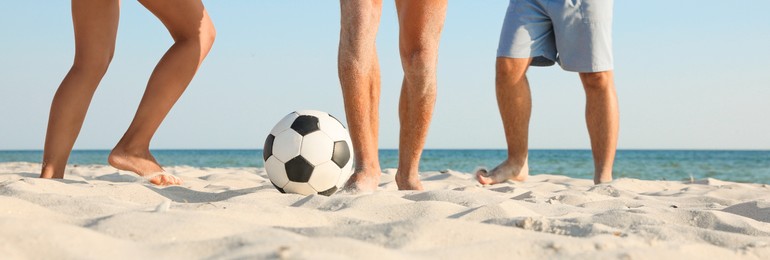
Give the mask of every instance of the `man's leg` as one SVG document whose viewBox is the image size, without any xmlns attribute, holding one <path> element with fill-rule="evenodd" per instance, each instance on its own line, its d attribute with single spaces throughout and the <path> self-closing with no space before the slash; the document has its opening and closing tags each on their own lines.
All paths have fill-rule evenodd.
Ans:
<svg viewBox="0 0 770 260">
<path fill-rule="evenodd" d="M 528 176 L 528 131 L 531 112 L 531 95 L 526 73 L 532 58 L 510 58 L 498 57 L 496 67 L 496 91 L 498 106 L 502 119 L 508 147 L 508 158 L 490 172 L 483 169 L 476 173 L 477 180 L 482 184 L 493 184 L 503 182 L 507 180 L 524 181 Z"/>
<path fill-rule="evenodd" d="M 400 190 L 423 190 L 419 178 L 419 162 L 426 139 L 436 99 L 436 70 L 438 58 L 439 41 L 445 18 L 447 4 L 447 0 L 396 0 L 400 29 L 399 43 L 401 60 L 404 73 L 399 105 L 400 130 L 399 149 L 399 161 L 396 182 Z"/>
<path fill-rule="evenodd" d="M 617 144 L 619 124 L 619 113 L 617 97 L 613 79 L 613 71 L 603 71 L 605 72 L 585 73 L 580 73 L 580 77 L 586 93 L 586 121 L 590 137 L 595 169 L 594 183 L 598 184 L 612 181 L 612 171 Z"/>
<path fill-rule="evenodd" d="M 375 43 L 382 7 L 381 0 L 341 0 L 341 26 L 338 56 L 338 72 L 343 94 L 346 115 L 349 126 L 355 157 L 355 168 L 354 173 L 345 185 L 345 190 L 355 192 L 367 192 L 376 190 L 381 174 L 378 156 L 378 143 L 380 80 L 380 75 Z"/>
</svg>

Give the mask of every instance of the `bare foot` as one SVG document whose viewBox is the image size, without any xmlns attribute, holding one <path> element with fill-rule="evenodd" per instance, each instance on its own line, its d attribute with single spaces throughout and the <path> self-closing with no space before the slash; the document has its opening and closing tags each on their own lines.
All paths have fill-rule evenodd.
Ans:
<svg viewBox="0 0 770 260">
<path fill-rule="evenodd" d="M 377 188 L 380 181 L 381 173 L 380 169 L 374 169 L 370 170 L 362 169 L 356 169 L 354 173 L 346 183 L 343 189 L 342 188 L 343 192 L 356 194 L 357 193 L 368 193 L 376 191 Z"/>
<path fill-rule="evenodd" d="M 481 184 L 486 185 L 494 184 L 504 182 L 507 180 L 520 181 L 524 181 L 528 176 L 528 166 L 526 161 L 523 166 L 519 166 L 507 160 L 502 163 L 493 169 L 490 173 L 485 169 L 479 169 L 476 173 L 476 178 Z"/>
<path fill-rule="evenodd" d="M 395 176 L 395 180 L 399 190 L 423 190 L 423 187 L 419 178 L 419 173 L 409 174 L 402 174 L 401 172 L 397 172 Z"/>
<path fill-rule="evenodd" d="M 153 184 L 161 186 L 178 185 L 182 183 L 182 180 L 170 174 L 165 173 L 162 167 L 157 162 L 149 151 L 139 152 L 130 152 L 122 150 L 116 147 L 110 154 L 108 158 L 108 161 L 111 166 L 120 170 L 129 171 L 133 172 L 146 179 Z"/>
<path fill-rule="evenodd" d="M 595 177 L 594 179 L 594 183 L 596 184 L 600 184 L 612 182 L 613 180 L 612 176 L 610 175 L 610 176 L 606 177 L 608 176 Z"/>
<path fill-rule="evenodd" d="M 45 162 L 42 162 L 42 166 L 41 171 L 40 178 L 47 178 L 62 179 L 64 175 L 64 167 L 58 167 L 61 168 L 57 170 L 54 166 Z"/>
</svg>

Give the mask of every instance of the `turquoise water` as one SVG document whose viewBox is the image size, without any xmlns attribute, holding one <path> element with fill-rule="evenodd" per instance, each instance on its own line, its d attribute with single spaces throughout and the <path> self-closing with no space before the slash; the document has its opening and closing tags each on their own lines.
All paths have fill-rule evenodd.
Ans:
<svg viewBox="0 0 770 260">
<path fill-rule="evenodd" d="M 770 184 L 770 151 L 722 151 L 700 150 L 618 150 L 613 176 L 652 180 L 683 180 L 692 177 L 697 179 L 710 178 L 732 181 Z M 163 165 L 186 165 L 200 167 L 263 167 L 262 150 L 153 150 L 156 157 Z M 593 167 L 590 150 L 530 150 L 530 170 L 532 174 L 558 174 L 577 178 L 592 179 Z M 449 169 L 469 173 L 479 166 L 493 167 L 506 157 L 506 150 L 426 150 L 423 154 L 420 171 L 437 171 Z M 80 150 L 73 152 L 70 158 L 70 164 L 105 164 L 109 150 Z M 0 151 L 0 162 L 39 162 L 42 157 L 42 151 Z M 397 164 L 397 150 L 380 150 L 382 168 L 395 168 Z"/>
</svg>

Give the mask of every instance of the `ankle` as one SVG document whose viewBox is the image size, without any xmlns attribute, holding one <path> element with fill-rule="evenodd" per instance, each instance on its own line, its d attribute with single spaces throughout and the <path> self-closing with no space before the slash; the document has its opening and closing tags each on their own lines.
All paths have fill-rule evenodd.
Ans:
<svg viewBox="0 0 770 260">
<path fill-rule="evenodd" d="M 528 161 L 526 157 L 523 158 L 523 159 L 519 157 L 509 157 L 502 163 L 508 166 L 522 168 L 526 168 L 528 165 Z"/>
<path fill-rule="evenodd" d="M 403 171 L 399 169 L 395 175 L 395 179 L 403 181 L 418 181 L 420 180 L 419 173 L 417 170 L 409 171 Z"/>
<path fill-rule="evenodd" d="M 112 155 L 136 156 L 144 156 L 148 154 L 149 154 L 149 148 L 148 146 L 138 145 L 130 145 L 119 143 L 112 149 L 111 154 Z"/>
<path fill-rule="evenodd" d="M 126 152 L 132 152 L 130 153 L 149 151 L 149 140 L 145 141 L 137 141 L 137 138 L 124 136 L 115 146 L 112 150 L 116 150 Z"/>
<path fill-rule="evenodd" d="M 606 173 L 596 173 L 594 179 L 594 183 L 596 184 L 607 183 L 612 181 L 613 180 L 612 173 L 610 172 Z"/>
<path fill-rule="evenodd" d="M 54 164 L 44 162 L 42 167 L 41 170 L 40 178 L 63 178 L 63 175 L 65 166 L 58 167 L 54 166 Z"/>
<path fill-rule="evenodd" d="M 378 162 L 366 162 L 357 161 L 354 165 L 354 171 L 357 172 L 375 173 L 379 174 L 382 172 Z"/>
</svg>

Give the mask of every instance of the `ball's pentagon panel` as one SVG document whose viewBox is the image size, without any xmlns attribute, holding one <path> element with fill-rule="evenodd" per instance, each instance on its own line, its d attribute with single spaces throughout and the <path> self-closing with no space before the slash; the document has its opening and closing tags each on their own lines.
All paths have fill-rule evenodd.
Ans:
<svg viewBox="0 0 770 260">
<path fill-rule="evenodd" d="M 304 183 L 308 181 L 313 173 L 314 167 L 313 165 L 300 155 L 290 160 L 284 164 L 286 173 L 289 180 L 293 182 L 302 182 Z"/>
<path fill-rule="evenodd" d="M 304 136 L 317 131 L 320 130 L 319 121 L 317 117 L 309 115 L 301 115 L 295 119 L 291 126 L 291 128 L 301 135 Z"/>
<path fill-rule="evenodd" d="M 263 157 L 264 161 L 267 161 L 268 159 L 272 154 L 272 149 L 275 138 L 275 136 L 271 134 L 270 133 L 266 139 L 263 150 Z"/>
<path fill-rule="evenodd" d="M 332 161 L 338 165 L 341 169 L 349 162 L 351 158 L 351 154 L 348 143 L 345 141 L 336 141 L 333 146 L 334 146 L 332 157 Z"/>
</svg>

